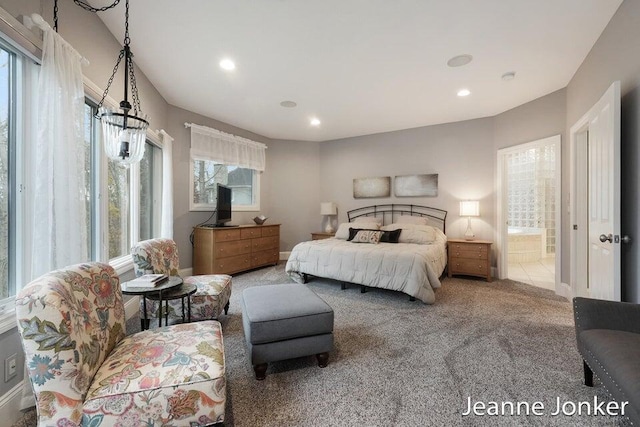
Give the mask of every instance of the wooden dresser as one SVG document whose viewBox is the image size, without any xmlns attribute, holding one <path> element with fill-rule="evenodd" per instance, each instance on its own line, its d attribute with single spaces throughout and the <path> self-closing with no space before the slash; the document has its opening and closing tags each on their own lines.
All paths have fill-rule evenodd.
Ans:
<svg viewBox="0 0 640 427">
<path fill-rule="evenodd" d="M 471 241 L 456 239 L 448 239 L 448 277 L 454 275 L 465 275 L 483 277 L 489 282 L 491 281 L 491 241 L 475 240 Z"/>
<path fill-rule="evenodd" d="M 204 227 L 196 227 L 194 231 L 193 270 L 193 275 L 210 274 L 230 274 L 268 265 L 276 265 L 279 259 L 280 224 L 273 225 L 243 225 L 236 227 L 210 228 Z"/>
</svg>

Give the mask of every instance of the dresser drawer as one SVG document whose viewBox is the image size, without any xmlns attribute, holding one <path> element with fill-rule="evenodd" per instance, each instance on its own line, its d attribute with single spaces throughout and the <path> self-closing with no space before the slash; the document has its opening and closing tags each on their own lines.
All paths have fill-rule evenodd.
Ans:
<svg viewBox="0 0 640 427">
<path fill-rule="evenodd" d="M 275 236 L 279 236 L 279 226 L 268 226 L 262 228 L 262 237 Z"/>
<path fill-rule="evenodd" d="M 256 252 L 279 247 L 279 239 L 276 235 L 271 237 L 265 237 L 254 239 L 252 241 L 252 251 Z"/>
<path fill-rule="evenodd" d="M 486 250 L 482 251 L 474 250 L 469 250 L 465 249 L 455 249 L 449 254 L 453 258 L 478 259 L 482 259 L 484 260 L 488 259 L 488 253 Z"/>
<path fill-rule="evenodd" d="M 233 256 L 235 257 L 222 258 L 215 261 L 214 270 L 214 274 L 225 274 L 232 273 L 244 270 L 251 268 L 251 254 L 244 254 L 246 255 Z"/>
<path fill-rule="evenodd" d="M 236 240 L 233 241 L 217 243 L 215 247 L 215 258 L 223 258 L 243 254 L 247 254 L 251 252 L 251 240 Z"/>
<path fill-rule="evenodd" d="M 241 235 L 241 230 L 239 229 L 231 229 L 227 230 L 215 231 L 215 240 L 216 242 L 220 242 L 236 240 L 240 239 Z"/>
<path fill-rule="evenodd" d="M 465 251 L 478 253 L 479 252 L 484 253 L 488 253 L 488 245 L 484 244 L 472 243 L 451 243 L 449 247 L 449 251 Z"/>
<path fill-rule="evenodd" d="M 484 261 L 480 262 L 474 260 L 468 259 L 452 259 L 449 267 L 453 274 L 487 275 L 488 264 Z"/>
<path fill-rule="evenodd" d="M 240 230 L 241 232 L 241 239 L 257 238 L 262 236 L 262 228 L 258 227 L 250 227 L 248 228 L 244 228 Z"/>
<path fill-rule="evenodd" d="M 256 252 L 252 254 L 252 267 L 260 266 L 267 264 L 277 264 L 279 257 L 279 252 L 276 248 L 264 251 Z"/>
</svg>

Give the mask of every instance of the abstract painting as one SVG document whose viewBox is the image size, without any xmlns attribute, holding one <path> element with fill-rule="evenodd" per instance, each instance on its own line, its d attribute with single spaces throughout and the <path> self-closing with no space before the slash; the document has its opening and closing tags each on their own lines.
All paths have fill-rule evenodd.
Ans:
<svg viewBox="0 0 640 427">
<path fill-rule="evenodd" d="M 353 197 L 357 199 L 358 198 L 390 197 L 391 191 L 391 177 L 375 177 L 373 178 L 361 178 L 353 179 Z"/>
<path fill-rule="evenodd" d="M 438 188 L 438 174 L 421 174 L 419 175 L 413 175 L 395 176 L 394 183 L 394 193 L 396 197 L 412 197 L 421 196 L 436 197 Z"/>
</svg>

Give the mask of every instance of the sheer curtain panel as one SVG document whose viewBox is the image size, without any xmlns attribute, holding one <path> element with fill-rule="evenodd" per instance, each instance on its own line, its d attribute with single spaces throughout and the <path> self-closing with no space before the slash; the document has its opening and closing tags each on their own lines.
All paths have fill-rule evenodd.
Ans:
<svg viewBox="0 0 640 427">
<path fill-rule="evenodd" d="M 162 154 L 163 158 L 162 165 L 162 197 L 161 220 L 161 237 L 166 238 L 173 239 L 173 178 L 172 155 L 172 146 L 174 139 L 163 130 L 161 130 L 162 142 Z"/>
<path fill-rule="evenodd" d="M 43 57 L 38 83 L 38 110 L 36 143 L 32 154 L 31 183 L 31 222 L 32 238 L 31 277 L 34 278 L 48 271 L 71 264 L 88 261 L 87 222 L 86 199 L 89 195 L 86 190 L 84 165 L 85 155 L 83 132 L 84 91 L 81 67 L 82 56 L 50 27 L 43 30 Z"/>
<path fill-rule="evenodd" d="M 191 156 L 194 158 L 213 161 L 219 163 L 251 169 L 262 172 L 265 170 L 265 155 L 266 145 L 244 138 L 230 134 L 211 128 L 194 124 L 184 124 L 191 127 Z"/>
</svg>

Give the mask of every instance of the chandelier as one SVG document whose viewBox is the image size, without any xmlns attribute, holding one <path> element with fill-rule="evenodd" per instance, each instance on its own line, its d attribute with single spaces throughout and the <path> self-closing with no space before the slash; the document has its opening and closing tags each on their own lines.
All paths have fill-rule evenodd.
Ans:
<svg viewBox="0 0 640 427">
<path fill-rule="evenodd" d="M 129 25 L 129 0 L 125 2 L 125 33 L 123 47 L 120 53 L 99 105 L 96 117 L 102 122 L 103 140 L 105 151 L 108 157 L 126 166 L 140 161 L 145 153 L 146 131 L 149 125 L 148 116 L 142 113 L 134 71 L 133 56 L 130 48 Z M 122 59 L 124 59 L 124 98 L 119 105 L 119 109 L 112 109 L 103 105 Z M 131 102 L 129 102 L 129 87 L 131 91 Z M 112 6 L 118 3 L 118 0 Z"/>
</svg>

